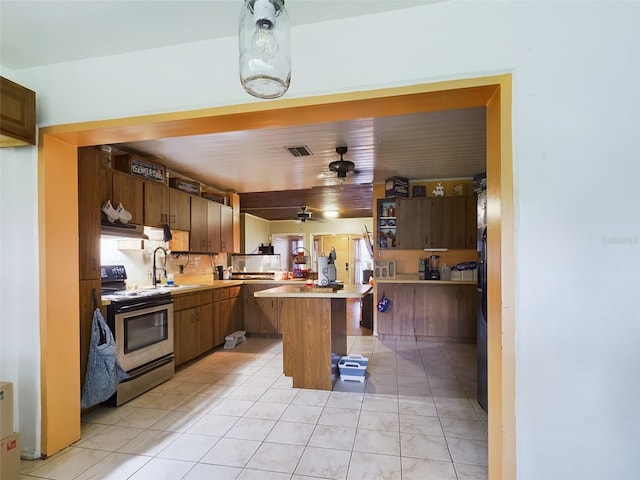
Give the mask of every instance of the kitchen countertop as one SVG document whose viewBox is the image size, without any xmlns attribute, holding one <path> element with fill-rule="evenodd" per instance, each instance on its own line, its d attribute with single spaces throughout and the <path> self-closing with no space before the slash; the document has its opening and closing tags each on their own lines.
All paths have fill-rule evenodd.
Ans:
<svg viewBox="0 0 640 480">
<path fill-rule="evenodd" d="M 301 298 L 362 298 L 373 289 L 370 285 L 345 285 L 344 288 L 334 291 L 319 291 L 308 288 L 304 285 L 284 285 L 260 291 L 254 293 L 254 297 Z"/>
<path fill-rule="evenodd" d="M 306 279 L 278 280 L 271 280 L 262 279 L 258 280 L 213 280 L 196 284 L 179 284 L 173 287 L 162 286 L 158 286 L 157 289 L 162 291 L 169 292 L 173 296 L 184 295 L 214 289 L 237 286 L 248 284 L 276 285 L 284 288 L 291 287 L 288 296 L 300 296 L 301 293 L 308 293 L 315 297 L 322 297 L 323 295 L 330 298 L 361 298 L 364 294 L 356 293 L 363 289 L 370 289 L 370 285 L 347 285 L 343 290 L 339 290 L 340 295 L 330 292 L 318 292 L 300 291 L 301 288 L 306 290 Z M 111 300 L 107 298 L 103 298 L 101 304 L 104 306 L 111 304 Z M 148 290 L 152 287 L 144 287 L 140 290 Z M 261 296 L 279 296 L 277 295 L 258 295 Z M 355 290 L 351 287 L 359 287 Z M 275 289 L 267 289 L 270 291 Z"/>
<path fill-rule="evenodd" d="M 383 284 L 424 284 L 467 285 L 476 285 L 478 281 L 470 280 L 472 281 L 454 280 L 420 280 L 417 274 L 397 274 L 395 278 L 374 278 L 374 283 Z"/>
<path fill-rule="evenodd" d="M 185 286 L 179 285 L 179 288 L 163 287 L 159 288 L 165 288 L 173 295 L 178 295 L 191 293 L 211 289 L 215 289 L 236 286 L 242 285 L 245 282 L 241 280 L 213 280 L 206 283 L 199 284 L 195 285 L 183 284 Z"/>
<path fill-rule="evenodd" d="M 449 285 L 476 285 L 478 281 L 470 281 L 436 280 L 421 280 L 417 279 L 378 279 L 374 280 L 375 283 L 382 284 L 432 284 L 436 285 L 440 284 Z"/>
</svg>

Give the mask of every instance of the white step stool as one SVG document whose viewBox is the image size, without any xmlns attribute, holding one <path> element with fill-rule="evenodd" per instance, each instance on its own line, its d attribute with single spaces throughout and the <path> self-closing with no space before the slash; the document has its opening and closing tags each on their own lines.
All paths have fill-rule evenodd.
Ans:
<svg viewBox="0 0 640 480">
<path fill-rule="evenodd" d="M 246 331 L 237 331 L 225 337 L 225 342 L 224 349 L 232 349 L 239 343 L 246 342 Z"/>
</svg>

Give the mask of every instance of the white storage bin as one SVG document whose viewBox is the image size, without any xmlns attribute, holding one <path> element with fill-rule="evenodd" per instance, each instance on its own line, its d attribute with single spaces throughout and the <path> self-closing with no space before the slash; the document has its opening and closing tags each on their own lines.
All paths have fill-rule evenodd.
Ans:
<svg viewBox="0 0 640 480">
<path fill-rule="evenodd" d="M 355 381 L 364 382 L 369 359 L 358 354 L 350 354 L 352 355 L 342 356 L 338 365 L 340 373 L 340 377 L 342 381 L 350 380 Z"/>
</svg>

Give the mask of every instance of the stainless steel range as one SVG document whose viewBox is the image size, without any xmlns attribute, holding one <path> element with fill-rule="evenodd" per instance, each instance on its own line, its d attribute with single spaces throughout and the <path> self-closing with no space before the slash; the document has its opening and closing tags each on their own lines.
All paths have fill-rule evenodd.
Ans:
<svg viewBox="0 0 640 480">
<path fill-rule="evenodd" d="M 107 308 L 107 322 L 115 338 L 117 357 L 121 366 L 130 377 L 119 384 L 117 392 L 105 403 L 112 406 L 118 406 L 132 399 L 171 378 L 175 371 L 173 300 L 170 293 L 156 289 L 142 290 L 126 290 L 126 271 L 124 265 L 107 265 L 101 267 L 102 291 L 102 299 L 111 301 Z"/>
</svg>

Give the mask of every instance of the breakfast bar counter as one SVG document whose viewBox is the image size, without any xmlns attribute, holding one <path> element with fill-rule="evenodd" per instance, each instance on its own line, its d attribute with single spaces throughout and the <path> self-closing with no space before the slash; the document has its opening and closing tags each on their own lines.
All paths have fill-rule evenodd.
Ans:
<svg viewBox="0 0 640 480">
<path fill-rule="evenodd" d="M 282 323 L 283 345 L 283 366 L 285 375 L 293 378 L 293 388 L 300 388 L 324 390 L 331 390 L 339 377 L 337 364 L 341 356 L 347 354 L 346 330 L 347 326 L 347 298 L 362 298 L 370 292 L 372 287 L 368 285 L 345 285 L 342 289 L 334 291 L 327 289 L 297 285 L 286 285 L 255 292 L 254 297 L 277 297 L 279 304 L 279 319 Z"/>
</svg>

